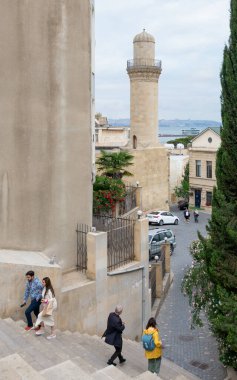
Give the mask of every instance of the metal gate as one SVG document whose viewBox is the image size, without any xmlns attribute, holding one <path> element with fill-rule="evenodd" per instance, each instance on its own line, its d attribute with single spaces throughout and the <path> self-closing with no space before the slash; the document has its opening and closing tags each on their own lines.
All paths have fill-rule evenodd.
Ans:
<svg viewBox="0 0 237 380">
<path fill-rule="evenodd" d="M 87 233 L 91 231 L 93 229 L 89 226 L 85 224 L 77 224 L 77 230 L 76 228 L 77 238 L 77 265 L 76 263 L 77 270 L 84 271 L 88 270 L 87 269 Z"/>
<path fill-rule="evenodd" d="M 134 228 L 135 220 L 128 218 L 116 218 L 107 216 L 95 215 L 93 217 L 93 225 L 97 231 L 103 231 L 107 232 L 107 247 L 108 263 L 107 268 L 109 271 L 134 260 Z"/>
</svg>

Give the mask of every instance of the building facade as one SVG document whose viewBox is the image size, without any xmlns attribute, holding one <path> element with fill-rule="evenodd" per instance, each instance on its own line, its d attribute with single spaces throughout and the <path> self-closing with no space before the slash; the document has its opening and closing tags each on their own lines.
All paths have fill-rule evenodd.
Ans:
<svg viewBox="0 0 237 380">
<path fill-rule="evenodd" d="M 220 128 L 207 128 L 192 140 L 189 150 L 189 172 L 190 170 L 189 179 L 190 190 L 189 205 L 199 208 L 211 209 L 213 188 L 216 184 L 216 178 L 215 174 L 216 164 L 216 155 L 221 143 L 220 132 Z"/>
</svg>

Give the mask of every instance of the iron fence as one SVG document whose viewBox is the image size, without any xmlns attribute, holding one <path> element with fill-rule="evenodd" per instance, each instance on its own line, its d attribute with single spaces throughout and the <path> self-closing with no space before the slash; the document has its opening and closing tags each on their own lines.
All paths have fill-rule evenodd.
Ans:
<svg viewBox="0 0 237 380">
<path fill-rule="evenodd" d="M 87 233 L 91 231 L 93 229 L 89 226 L 85 224 L 77 224 L 77 230 L 76 228 L 77 238 L 77 265 L 76 263 L 77 270 L 84 271 L 88 270 L 87 269 Z"/>
<path fill-rule="evenodd" d="M 98 215 L 93 215 L 93 225 L 97 231 L 103 231 L 107 232 L 107 257 L 108 255 L 107 263 L 107 267 L 108 271 L 112 270 L 118 267 L 134 260 L 134 225 L 135 221 L 129 218 L 116 218 L 108 216 Z"/>
<path fill-rule="evenodd" d="M 119 205 L 119 216 L 125 214 L 133 209 L 137 206 L 136 198 L 136 194 L 137 188 L 133 186 L 126 186 L 126 194 L 124 200 L 125 201 L 120 202 Z"/>
</svg>

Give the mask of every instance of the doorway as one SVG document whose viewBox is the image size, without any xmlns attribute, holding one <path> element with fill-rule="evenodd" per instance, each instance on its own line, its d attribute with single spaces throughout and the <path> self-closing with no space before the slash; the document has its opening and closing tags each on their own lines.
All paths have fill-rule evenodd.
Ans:
<svg viewBox="0 0 237 380">
<path fill-rule="evenodd" d="M 196 188 L 195 193 L 195 207 L 200 208 L 201 204 L 201 190 L 197 190 Z"/>
</svg>

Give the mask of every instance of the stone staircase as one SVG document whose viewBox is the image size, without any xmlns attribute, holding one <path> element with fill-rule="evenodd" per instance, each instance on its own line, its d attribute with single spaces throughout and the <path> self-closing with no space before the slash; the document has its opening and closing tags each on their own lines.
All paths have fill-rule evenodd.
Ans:
<svg viewBox="0 0 237 380">
<path fill-rule="evenodd" d="M 86 334 L 81 334 L 77 332 L 72 333 L 68 331 L 57 331 L 57 338 L 48 341 L 45 336 L 35 336 L 34 331 L 26 332 L 24 329 L 25 323 L 21 321 L 14 322 L 10 317 L 6 319 L 0 319 L 0 380 L 41 380 L 45 379 L 56 380 L 72 380 L 76 379 L 85 380 L 124 380 L 133 378 L 140 380 L 160 379 L 167 380 L 198 380 L 197 377 L 189 373 L 180 367 L 163 358 L 159 377 L 147 371 L 147 361 L 144 357 L 144 351 L 142 347 L 139 343 L 124 339 L 123 355 L 127 359 L 126 363 L 116 365 L 116 367 L 105 364 L 113 351 L 113 347 L 107 345 L 99 336 L 90 336 Z"/>
</svg>

